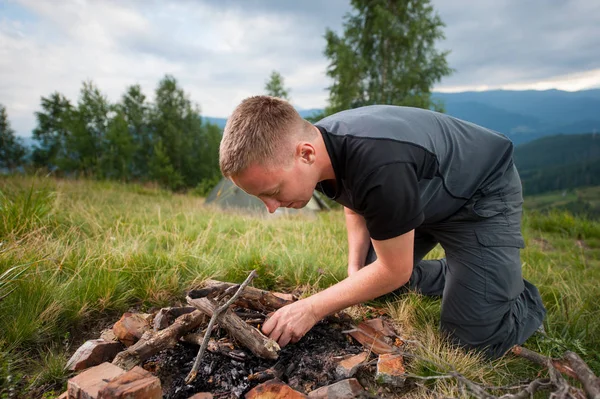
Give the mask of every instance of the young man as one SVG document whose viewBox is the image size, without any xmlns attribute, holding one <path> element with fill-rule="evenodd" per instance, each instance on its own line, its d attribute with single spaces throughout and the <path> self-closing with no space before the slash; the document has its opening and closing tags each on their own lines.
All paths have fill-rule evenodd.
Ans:
<svg viewBox="0 0 600 399">
<path fill-rule="evenodd" d="M 513 345 L 523 343 L 542 323 L 545 313 L 538 290 L 522 278 L 519 252 L 524 246 L 521 230 L 522 196 L 520 180 L 512 160 L 513 144 L 505 137 L 482 127 L 428 110 L 393 106 L 371 106 L 345 111 L 328 117 L 313 125 L 302 119 L 290 104 L 283 100 L 265 96 L 245 99 L 234 111 L 227 123 L 220 148 L 220 166 L 223 174 L 248 193 L 261 199 L 271 213 L 279 207 L 301 208 L 307 204 L 315 188 L 344 206 L 349 240 L 348 278 L 322 291 L 278 310 L 263 326 L 263 332 L 283 346 L 297 341 L 321 319 L 331 313 L 393 291 L 406 284 L 424 294 L 442 296 L 441 327 L 457 344 L 482 350 L 490 357 L 499 357 Z M 447 257 L 439 260 L 421 260 L 439 242 Z"/>
</svg>

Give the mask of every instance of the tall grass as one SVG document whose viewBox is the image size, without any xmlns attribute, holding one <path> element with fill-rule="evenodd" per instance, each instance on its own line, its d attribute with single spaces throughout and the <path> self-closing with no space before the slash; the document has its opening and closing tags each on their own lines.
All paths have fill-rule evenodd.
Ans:
<svg viewBox="0 0 600 399">
<path fill-rule="evenodd" d="M 202 198 L 168 193 L 155 187 L 101 182 L 51 180 L 38 178 L 1 178 L 0 183 L 0 235 L 0 305 L 0 395 L 11 387 L 24 392 L 32 388 L 60 391 L 67 378 L 60 366 L 74 347 L 62 347 L 64 339 L 73 346 L 94 321 L 105 319 L 114 321 L 119 313 L 133 307 L 143 310 L 183 301 L 185 292 L 209 277 L 241 282 L 253 268 L 260 274 L 253 284 L 266 289 L 289 290 L 300 288 L 310 293 L 324 288 L 344 278 L 346 271 L 346 235 L 342 213 L 334 211 L 311 218 L 296 217 L 265 219 L 221 211 L 204 205 Z M 525 276 L 539 287 L 549 313 L 545 324 L 547 336 L 537 335 L 526 344 L 546 354 L 559 355 L 566 349 L 575 350 L 599 373 L 600 319 L 596 304 L 600 294 L 600 241 L 598 224 L 563 214 L 528 214 L 525 220 L 525 236 L 529 245 L 522 255 Z M 374 302 L 386 308 L 406 333 L 422 341 L 431 342 L 427 350 L 479 381 L 497 384 L 534 376 L 536 372 L 528 364 L 508 358 L 491 363 L 449 347 L 437 332 L 440 301 L 410 294 L 391 300 Z M 454 382 L 445 380 L 429 384 L 426 388 L 430 395 L 449 395 L 459 390 Z M 418 373 L 432 373 L 431 366 L 414 361 L 411 371 Z M 430 257 L 443 256 L 439 247 Z"/>
</svg>

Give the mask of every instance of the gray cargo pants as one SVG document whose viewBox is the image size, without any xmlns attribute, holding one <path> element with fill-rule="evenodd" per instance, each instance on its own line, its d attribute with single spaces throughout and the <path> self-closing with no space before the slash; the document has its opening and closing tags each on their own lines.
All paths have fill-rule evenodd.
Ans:
<svg viewBox="0 0 600 399">
<path fill-rule="evenodd" d="M 514 345 L 521 344 L 534 333 L 542 323 L 546 311 L 537 288 L 522 278 L 520 252 L 524 245 L 521 229 L 522 205 L 523 201 L 521 183 L 516 168 L 512 167 L 497 181 L 479 191 L 456 213 L 444 221 L 429 225 L 422 225 L 415 230 L 414 256 L 414 270 L 407 286 L 425 295 L 442 296 L 441 327 L 458 345 L 482 350 L 490 359 L 501 356 Z M 439 243 L 443 247 L 447 258 L 438 260 L 423 260 L 421 259 Z M 367 256 L 366 265 L 377 259 L 372 246 Z"/>
</svg>

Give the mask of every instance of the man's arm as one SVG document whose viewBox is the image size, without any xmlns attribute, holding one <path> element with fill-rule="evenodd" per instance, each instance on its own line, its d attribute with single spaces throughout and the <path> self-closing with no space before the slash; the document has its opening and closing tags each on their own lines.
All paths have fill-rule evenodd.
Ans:
<svg viewBox="0 0 600 399">
<path fill-rule="evenodd" d="M 313 327 L 315 323 L 327 315 L 338 311 L 350 306 L 372 299 L 390 292 L 408 282 L 413 269 L 414 229 L 407 233 L 391 239 L 379 241 L 373 240 L 374 247 L 378 255 L 378 259 L 367 267 L 364 267 L 338 283 L 318 293 L 279 309 L 263 326 L 263 332 L 282 346 L 286 345 L 290 342 L 296 342 Z"/>
<path fill-rule="evenodd" d="M 352 275 L 364 266 L 370 243 L 370 238 L 365 219 L 360 215 L 348 208 L 344 207 L 347 231 L 348 243 L 348 276 Z"/>
</svg>

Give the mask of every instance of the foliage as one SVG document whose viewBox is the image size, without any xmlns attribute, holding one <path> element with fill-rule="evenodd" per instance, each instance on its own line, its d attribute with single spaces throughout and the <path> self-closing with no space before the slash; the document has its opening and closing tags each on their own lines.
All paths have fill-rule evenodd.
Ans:
<svg viewBox="0 0 600 399">
<path fill-rule="evenodd" d="M 0 103 L 0 168 L 6 168 L 9 170 L 13 170 L 18 166 L 20 166 L 24 158 L 26 151 L 21 139 L 15 136 L 15 132 L 10 125 L 5 107 Z"/>
<path fill-rule="evenodd" d="M 353 13 L 345 15 L 344 32 L 341 37 L 331 30 L 327 30 L 325 36 L 327 42 L 325 53 L 330 63 L 326 74 L 334 80 L 330 90 L 329 105 L 325 113 L 329 114 L 351 108 L 375 104 L 388 104 L 440 109 L 440 105 L 431 99 L 432 85 L 451 72 L 446 60 L 447 52 L 440 52 L 435 49 L 435 42 L 444 38 L 442 29 L 444 25 L 428 0 L 352 0 Z"/>
<path fill-rule="evenodd" d="M 276 71 L 272 71 L 271 75 L 265 85 L 265 90 L 269 96 L 281 98 L 290 101 L 289 94 L 289 88 L 284 88 L 284 79 L 282 75 Z"/>
<path fill-rule="evenodd" d="M 198 108 L 189 99 L 174 77 L 166 75 L 160 82 L 156 90 L 154 104 L 148 103 L 139 85 L 130 86 L 118 104 L 111 104 L 93 82 L 84 82 L 77 105 L 73 106 L 62 94 L 54 93 L 41 100 L 42 111 L 36 113 L 38 125 L 34 131 L 34 139 L 38 142 L 33 155 L 34 166 L 47 168 L 58 175 L 83 176 L 122 181 L 157 181 L 167 188 L 174 190 L 196 187 L 200 182 L 211 181 L 220 175 L 218 164 L 218 148 L 222 132 L 218 127 L 202 120 Z"/>
</svg>

